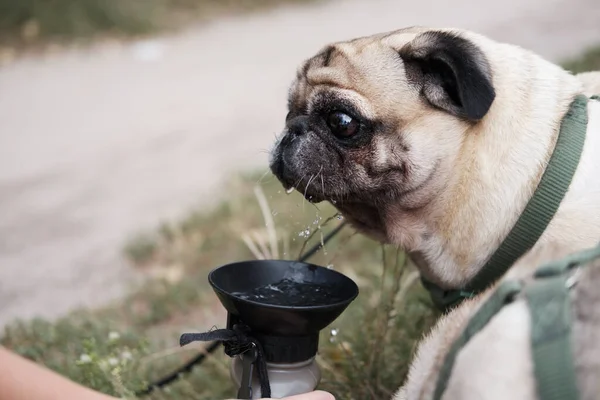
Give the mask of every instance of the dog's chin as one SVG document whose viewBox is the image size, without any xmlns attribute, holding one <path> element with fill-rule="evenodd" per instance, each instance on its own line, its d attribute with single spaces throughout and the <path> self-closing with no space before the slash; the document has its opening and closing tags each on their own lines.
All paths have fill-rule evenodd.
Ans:
<svg viewBox="0 0 600 400">
<path fill-rule="evenodd" d="M 357 193 L 354 197 L 348 193 L 330 193 L 324 192 L 323 188 L 311 185 L 309 186 L 294 186 L 298 181 L 295 177 L 289 176 L 289 171 L 272 167 L 271 169 L 286 191 L 294 190 L 298 192 L 309 202 L 313 204 L 328 202 L 341 212 L 351 225 L 359 231 L 375 240 L 386 242 L 385 229 L 379 213 L 378 207 L 371 203 L 366 198 L 361 201 L 356 201 L 348 202 L 348 198 L 359 198 L 365 196 Z"/>
<path fill-rule="evenodd" d="M 380 213 L 380 209 L 378 207 L 364 203 L 346 203 L 342 202 L 335 205 L 345 218 L 356 230 L 369 237 L 377 241 L 384 243 L 388 242 L 385 225 Z"/>
<path fill-rule="evenodd" d="M 308 187 L 303 179 L 307 174 L 300 174 L 294 166 L 285 161 L 280 152 L 270 164 L 270 169 L 273 174 L 279 181 L 285 190 L 289 192 L 295 190 L 305 197 L 306 200 L 312 203 L 319 203 L 333 198 L 326 193 L 324 193 L 324 185 L 322 184 L 318 187 L 314 184 L 309 183 Z M 313 174 L 314 176 L 319 174 Z"/>
<path fill-rule="evenodd" d="M 300 189 L 296 189 L 304 196 L 305 199 L 311 203 L 316 204 L 326 201 L 332 202 L 332 203 L 336 201 L 329 196 L 327 196 L 321 193 L 313 193 L 309 191 L 304 192 Z"/>
</svg>

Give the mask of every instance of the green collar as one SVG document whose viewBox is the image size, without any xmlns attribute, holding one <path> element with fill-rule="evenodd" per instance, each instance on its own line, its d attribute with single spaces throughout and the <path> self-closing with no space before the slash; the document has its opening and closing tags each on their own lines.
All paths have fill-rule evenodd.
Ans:
<svg viewBox="0 0 600 400">
<path fill-rule="evenodd" d="M 587 97 L 579 94 L 572 103 L 562 122 L 555 148 L 536 190 L 515 225 L 506 238 L 480 271 L 465 287 L 455 290 L 445 290 L 422 278 L 423 285 L 428 290 L 435 305 L 443 311 L 455 306 L 463 300 L 482 292 L 502 277 L 509 268 L 538 241 L 556 212 L 569 187 L 579 162 L 585 140 L 588 119 L 587 112 Z"/>
<path fill-rule="evenodd" d="M 529 309 L 531 325 L 530 341 L 538 398 L 548 400 L 577 400 L 579 396 L 572 351 L 571 323 L 573 314 L 570 298 L 570 290 L 577 282 L 577 270 L 600 258 L 600 246 L 572 254 L 562 259 L 538 267 L 532 281 L 526 283 L 516 280 L 508 280 L 501 283 L 475 313 L 461 334 L 453 344 L 446 355 L 438 376 L 433 399 L 440 400 L 448 384 L 456 358 L 468 341 L 484 328 L 491 319 L 506 305 L 511 303 L 521 295 Z"/>
</svg>

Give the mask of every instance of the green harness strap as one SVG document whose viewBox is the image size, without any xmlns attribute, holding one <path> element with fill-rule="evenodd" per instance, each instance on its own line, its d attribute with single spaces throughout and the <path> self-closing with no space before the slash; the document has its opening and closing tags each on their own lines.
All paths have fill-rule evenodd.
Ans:
<svg viewBox="0 0 600 400">
<path fill-rule="evenodd" d="M 429 292 L 434 304 L 440 309 L 445 311 L 464 300 L 482 292 L 503 276 L 510 267 L 538 241 L 555 214 L 568 189 L 578 165 L 585 141 L 588 118 L 587 113 L 587 97 L 579 94 L 572 103 L 562 122 L 555 148 L 544 173 L 532 197 L 514 226 L 500 246 L 476 276 L 464 288 L 457 290 L 445 290 L 422 278 L 423 285 Z"/>
<path fill-rule="evenodd" d="M 501 283 L 491 296 L 472 317 L 467 326 L 451 347 L 440 370 L 433 399 L 440 400 L 448 384 L 457 355 L 473 336 L 483 329 L 492 318 L 507 304 L 511 303 L 522 292 L 530 310 L 531 326 L 531 343 L 538 398 L 542 400 L 577 400 L 579 395 L 572 354 L 571 323 L 571 308 L 569 291 L 576 282 L 571 270 L 587 265 L 591 261 L 600 257 L 600 246 L 576 253 L 558 261 L 542 266 L 536 271 L 533 281 L 525 285 L 517 281 L 506 281 Z"/>
<path fill-rule="evenodd" d="M 542 400 L 577 400 L 579 396 L 575 371 L 573 363 L 571 329 L 571 308 L 569 290 L 567 283 L 568 278 L 563 274 L 559 273 L 541 279 L 525 289 L 524 293 L 530 310 L 532 355 L 538 398 Z"/>
</svg>

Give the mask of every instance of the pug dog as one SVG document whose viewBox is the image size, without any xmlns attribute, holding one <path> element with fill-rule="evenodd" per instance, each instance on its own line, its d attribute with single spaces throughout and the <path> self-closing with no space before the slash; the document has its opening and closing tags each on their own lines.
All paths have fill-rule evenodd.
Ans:
<svg viewBox="0 0 600 400">
<path fill-rule="evenodd" d="M 521 297 L 504 307 L 458 353 L 442 399 L 479 400 L 538 400 L 531 345 L 531 319 L 529 307 Z M 581 400 L 596 400 L 600 392 L 600 290 L 600 260 L 596 259 L 581 270 L 576 283 L 571 290 L 572 330 L 572 353 L 576 376 L 576 384 Z M 403 386 L 394 395 L 393 400 L 424 400 L 433 398 L 442 365 L 452 345 L 465 328 L 475 313 L 494 291 L 494 286 L 475 298 L 466 300 L 459 306 L 440 318 L 436 324 L 420 343 L 410 366 L 408 376 Z M 546 242 L 529 252 L 518 261 L 503 279 L 518 279 L 526 281 L 531 280 L 533 271 L 542 265 L 574 253 L 571 247 L 559 242 Z"/>
<path fill-rule="evenodd" d="M 330 201 L 357 230 L 384 243 L 393 244 L 407 251 L 425 278 L 445 289 L 459 288 L 473 278 L 506 237 L 534 193 L 554 148 L 561 122 L 574 98 L 598 77 L 577 76 L 525 49 L 464 30 L 410 27 L 405 29 L 329 44 L 301 65 L 290 88 L 285 128 L 273 147 L 270 157 L 270 169 L 286 188 L 295 188 L 311 202 Z M 573 250 L 593 246 L 600 236 L 600 103 L 590 100 L 587 107 L 589 119 L 584 149 L 578 167 L 564 199 L 536 246 L 552 241 L 563 243 Z"/>
</svg>

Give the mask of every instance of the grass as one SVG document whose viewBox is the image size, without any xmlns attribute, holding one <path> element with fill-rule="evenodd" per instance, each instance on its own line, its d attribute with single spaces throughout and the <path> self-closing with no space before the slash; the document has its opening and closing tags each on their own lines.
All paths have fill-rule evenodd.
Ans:
<svg viewBox="0 0 600 400">
<path fill-rule="evenodd" d="M 209 20 L 219 16 L 259 10 L 284 4 L 313 2 L 318 0 L 0 0 L 0 45 L 23 47 L 39 45 L 41 43 L 70 41 L 83 39 L 87 40 L 100 36 L 133 36 L 142 35 L 159 30 L 173 29 L 192 21 Z"/>
<path fill-rule="evenodd" d="M 600 46 L 596 46 L 589 49 L 581 56 L 567 61 L 563 63 L 563 67 L 568 70 L 574 73 L 586 72 L 589 71 L 600 70 Z"/>
<path fill-rule="evenodd" d="M 209 330 L 213 325 L 224 326 L 225 316 L 206 280 L 208 271 L 224 263 L 266 256 L 293 259 L 297 258 L 310 231 L 310 245 L 321 241 L 321 235 L 340 223 L 332 206 L 308 204 L 299 193 L 287 194 L 270 174 L 262 177 L 252 175 L 233 178 L 227 192 L 236 194 L 209 212 L 194 212 L 179 222 L 162 224 L 155 232 L 134 239 L 123 248 L 134 264 L 148 274 L 149 279 L 123 302 L 98 310 L 80 310 L 54 323 L 37 320 L 30 322 L 17 322 L 7 327 L 1 340 L 2 344 L 83 384 L 112 395 L 129 396 L 146 383 L 167 373 L 200 351 L 202 346 L 177 347 L 180 333 Z M 364 399 L 388 397 L 402 382 L 416 341 L 432 323 L 436 315 L 412 268 L 402 253 L 392 248 L 384 248 L 346 228 L 309 261 L 322 265 L 329 265 L 353 278 L 360 287 L 361 294 L 332 326 L 323 331 L 319 359 L 323 372 L 321 387 L 344 399 Z M 229 378 L 229 360 L 220 350 L 197 369 L 166 390 L 152 395 L 154 399 L 210 399 L 227 398 L 235 393 Z M 118 332 L 119 338 L 109 339 L 111 332 Z"/>
</svg>

